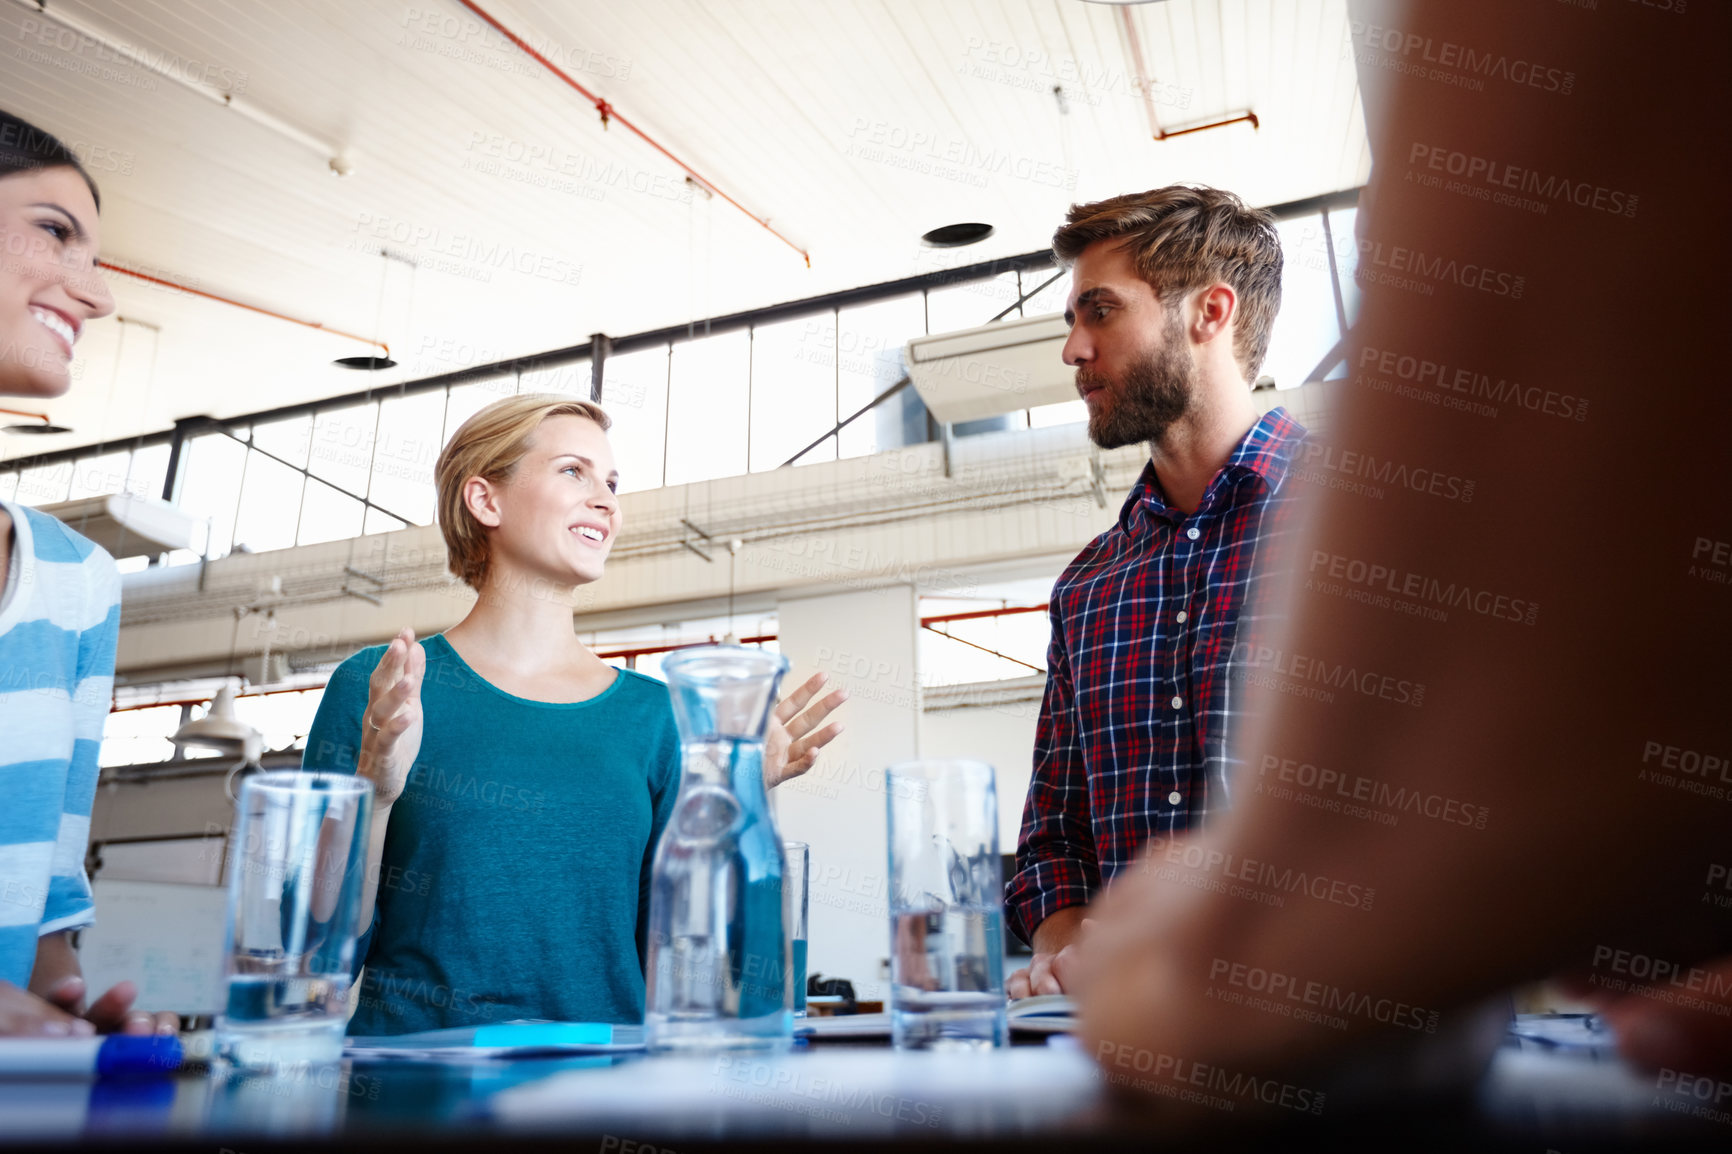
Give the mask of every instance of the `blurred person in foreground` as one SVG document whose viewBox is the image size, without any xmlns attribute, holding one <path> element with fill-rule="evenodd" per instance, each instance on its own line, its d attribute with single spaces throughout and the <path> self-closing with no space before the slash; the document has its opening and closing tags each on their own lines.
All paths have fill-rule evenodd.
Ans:
<svg viewBox="0 0 1732 1154">
<path fill-rule="evenodd" d="M 1224 744 L 1235 713 L 1228 676 L 1235 647 L 1255 635 L 1260 594 L 1291 525 L 1291 466 L 1307 431 L 1280 406 L 1260 415 L 1251 395 L 1280 305 L 1283 257 L 1273 218 L 1221 189 L 1177 185 L 1073 207 L 1053 243 L 1055 257 L 1072 268 L 1064 356 L 1088 409 L 1088 435 L 1102 449 L 1146 444 L 1150 457 L 1114 524 L 1086 547 L 1057 579 L 1050 599 L 1051 641 L 1031 779 L 1006 907 L 1011 926 L 1036 949 L 1032 963 L 1006 980 L 1011 997 L 1065 993 L 1072 944 L 1088 901 L 1151 842 L 1196 828 L 1229 800 Z"/>
<path fill-rule="evenodd" d="M 0 500 L 0 801 L 0 1034 L 176 1033 L 177 1016 L 131 1010 L 137 987 L 124 981 L 86 1005 L 86 987 L 71 937 L 96 919 L 84 863 L 103 726 L 109 709 L 119 620 L 120 580 L 107 552 L 53 517 L 12 501 Z M 115 304 L 95 264 L 100 242 L 98 190 L 71 150 L 37 127 L 0 110 L 0 395 L 45 399 L 61 396 L 70 388 L 75 345 L 87 322 L 112 314 Z"/>
<path fill-rule="evenodd" d="M 1605 1011 L 1632 1063 L 1657 1070 L 1655 1088 L 1727 1085 L 1732 1049 L 1732 719 L 1726 670 L 1732 637 L 1732 395 L 1723 385 L 1732 234 L 1711 196 L 1727 182 L 1725 44 L 1732 40 L 1732 10 L 1720 5 L 1571 7 L 1352 0 L 1349 10 L 1375 164 L 1361 211 L 1357 258 L 1364 294 L 1335 441 L 1343 450 L 1475 480 L 1472 503 L 1399 489 L 1376 499 L 1340 488 L 1321 497 L 1292 587 L 1285 649 L 1401 673 L 1428 686 L 1422 708 L 1398 708 L 1363 694 L 1328 703 L 1266 692 L 1253 704 L 1236 807 L 1203 831 L 1156 848 L 1096 904 L 1075 959 L 1087 1048 L 1109 1076 L 1131 1071 L 1157 1094 L 1176 1069 L 1319 1078 L 1353 1056 L 1425 1039 L 1425 1021 L 1459 1022 L 1469 1006 L 1518 984 L 1564 974 Z M 1558 67 L 1460 85 L 1384 61 L 1436 44 L 1471 45 L 1484 60 L 1552 61 Z M 1375 891 L 1374 905 L 1330 900 L 1330 887 L 1270 904 L 1233 890 L 1248 863 Z M 1363 1008 L 1326 1023 L 1300 1012 L 1323 1000 Z M 1380 1016 L 1382 1004 L 1420 1009 L 1417 1019 Z"/>
</svg>

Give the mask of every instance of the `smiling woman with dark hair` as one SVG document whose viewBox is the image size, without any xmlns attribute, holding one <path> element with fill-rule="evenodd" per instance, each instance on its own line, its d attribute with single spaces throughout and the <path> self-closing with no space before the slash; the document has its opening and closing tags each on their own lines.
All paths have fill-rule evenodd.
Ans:
<svg viewBox="0 0 1732 1154">
<path fill-rule="evenodd" d="M 104 551 L 51 516 L 0 500 L 0 790 L 7 803 L 0 811 L 0 1034 L 63 1034 L 110 1030 L 175 1032 L 174 1016 L 128 1012 L 137 991 L 123 982 L 84 1009 L 85 986 L 69 934 L 95 920 L 91 890 L 83 867 L 102 731 L 109 704 L 119 617 L 119 579 L 113 561 Z M 69 389 L 74 348 L 86 322 L 112 313 L 114 303 L 96 267 L 99 233 L 97 189 L 70 149 L 52 135 L 0 111 L 0 331 L 0 394 L 52 399 Z"/>
</svg>

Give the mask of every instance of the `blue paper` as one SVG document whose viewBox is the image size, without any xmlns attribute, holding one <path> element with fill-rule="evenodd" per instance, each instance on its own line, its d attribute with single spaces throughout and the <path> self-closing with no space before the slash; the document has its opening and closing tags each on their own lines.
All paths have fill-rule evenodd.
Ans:
<svg viewBox="0 0 1732 1154">
<path fill-rule="evenodd" d="M 605 1045 L 613 1042 L 613 1025 L 605 1023 L 522 1023 L 490 1025 L 476 1028 L 472 1045 L 479 1047 L 501 1047 L 518 1048 L 540 1046 L 580 1045 Z"/>
</svg>

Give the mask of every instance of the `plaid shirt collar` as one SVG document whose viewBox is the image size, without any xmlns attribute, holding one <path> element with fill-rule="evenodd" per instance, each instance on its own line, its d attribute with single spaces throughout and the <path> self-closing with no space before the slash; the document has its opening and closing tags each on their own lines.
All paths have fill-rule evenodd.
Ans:
<svg viewBox="0 0 1732 1154">
<path fill-rule="evenodd" d="M 1210 512 L 1246 478 L 1257 478 L 1271 494 L 1278 493 L 1307 431 L 1280 406 L 1261 416 L 1236 445 L 1231 455 L 1206 489 L 1196 513 Z M 1120 528 L 1127 533 L 1133 532 L 1131 513 L 1141 505 L 1150 520 L 1182 521 L 1187 515 L 1167 504 L 1152 459 L 1146 465 L 1123 505 L 1118 518 Z"/>
</svg>

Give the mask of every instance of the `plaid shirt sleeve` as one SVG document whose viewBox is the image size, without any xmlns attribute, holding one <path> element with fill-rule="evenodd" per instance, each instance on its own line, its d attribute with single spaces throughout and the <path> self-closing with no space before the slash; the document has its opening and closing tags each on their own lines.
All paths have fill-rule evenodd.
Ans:
<svg viewBox="0 0 1732 1154">
<path fill-rule="evenodd" d="M 1073 682 L 1056 598 L 1050 611 L 1052 622 L 1047 683 L 1036 735 L 1033 771 L 1016 854 L 1016 871 L 1007 888 L 1006 907 L 1011 929 L 1024 941 L 1032 944 L 1034 930 L 1048 917 L 1066 907 L 1086 904 L 1102 883 L 1091 825 L 1088 775 L 1078 739 Z"/>
</svg>

